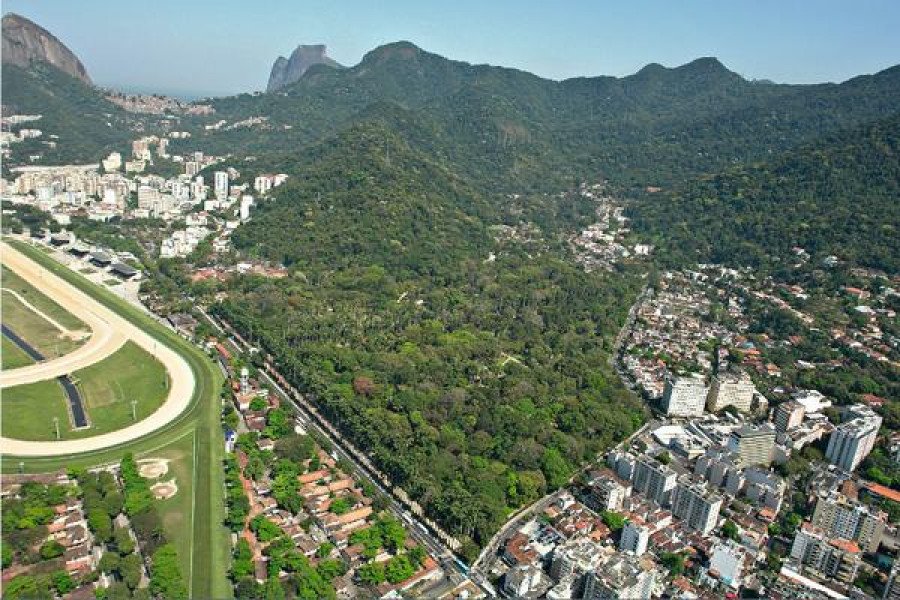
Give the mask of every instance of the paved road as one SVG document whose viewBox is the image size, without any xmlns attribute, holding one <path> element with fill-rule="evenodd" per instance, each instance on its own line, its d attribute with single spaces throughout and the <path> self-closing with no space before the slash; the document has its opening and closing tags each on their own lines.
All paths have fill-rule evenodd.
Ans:
<svg viewBox="0 0 900 600">
<path fill-rule="evenodd" d="M 79 392 L 68 375 L 58 376 L 57 380 L 62 387 L 68 399 L 73 423 L 76 428 L 82 428 L 88 426 L 87 416 L 84 409 L 82 399 Z M 2 334 L 9 339 L 33 359 L 37 361 L 45 360 L 43 355 L 6 325 L 2 323 Z"/>
<path fill-rule="evenodd" d="M 155 431 L 171 422 L 189 407 L 196 384 L 192 370 L 183 357 L 142 330 L 123 317 L 5 243 L 0 242 L 3 264 L 85 323 L 93 332 L 91 338 L 84 346 L 58 359 L 0 373 L 0 388 L 58 377 L 88 366 L 111 354 L 129 340 L 151 354 L 165 366 L 171 381 L 167 396 L 162 405 L 148 417 L 134 424 L 117 431 L 77 440 L 39 442 L 0 437 L 0 448 L 5 456 L 58 456 L 98 450 L 132 441 Z"/>
</svg>

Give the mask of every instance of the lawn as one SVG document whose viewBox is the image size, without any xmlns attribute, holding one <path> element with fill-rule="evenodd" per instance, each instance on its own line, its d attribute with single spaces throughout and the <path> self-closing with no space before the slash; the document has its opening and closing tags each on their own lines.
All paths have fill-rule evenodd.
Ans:
<svg viewBox="0 0 900 600">
<path fill-rule="evenodd" d="M 23 385 L 3 390 L 2 413 L 0 423 L 3 436 L 23 439 L 46 440 L 56 440 L 54 417 L 58 420 L 61 439 L 68 439 L 71 427 L 66 398 L 62 386 L 54 379 L 31 384 Z"/>
<path fill-rule="evenodd" d="M 122 281 L 117 279 L 106 279 L 105 281 L 104 279 L 104 284 L 108 286 L 114 286 L 119 285 L 123 282 Z"/>
<path fill-rule="evenodd" d="M 2 284 L 4 288 L 13 290 L 25 298 L 40 311 L 48 315 L 66 328 L 71 330 L 86 329 L 85 324 L 73 315 L 35 288 L 11 269 L 2 268 Z"/>
<path fill-rule="evenodd" d="M 134 408 L 138 420 L 146 418 L 161 405 L 166 396 L 168 385 L 168 377 L 162 364 L 133 342 L 127 343 L 106 359 L 70 375 L 81 393 L 90 423 L 90 428 L 73 431 L 67 413 L 67 400 L 61 387 L 53 379 L 52 386 L 44 386 L 46 382 L 12 387 L 3 390 L 2 415 L 3 435 L 19 439 L 40 440 L 56 440 L 55 432 L 42 427 L 35 428 L 21 427 L 21 423 L 40 423 L 46 420 L 47 411 L 51 410 L 56 415 L 61 408 L 63 417 L 60 429 L 61 439 L 74 439 L 88 437 L 120 429 L 135 422 L 132 415 L 132 400 L 136 401 Z M 39 386 L 44 395 L 38 396 L 34 386 Z"/>
<path fill-rule="evenodd" d="M 150 458 L 167 459 L 169 469 L 166 474 L 151 482 L 174 480 L 179 490 L 172 498 L 156 501 L 166 534 L 176 545 L 185 579 L 189 579 L 191 568 L 191 556 L 194 550 L 192 537 L 183 533 L 187 531 L 192 531 L 194 524 L 193 504 L 195 491 L 194 486 L 194 461 L 196 441 L 196 429 L 187 433 L 164 448 L 137 455 L 137 459 Z"/>
<path fill-rule="evenodd" d="M 160 406 L 166 397 L 169 381 L 164 366 L 146 351 L 130 341 L 113 354 L 100 362 L 76 372 L 72 376 L 82 395 L 92 426 L 89 434 L 94 435 L 122 428 L 134 422 L 132 411 L 132 401 L 136 402 L 134 408 L 138 421 L 146 418 Z"/>
<path fill-rule="evenodd" d="M 184 356 L 194 373 L 197 384 L 193 405 L 168 426 L 140 439 L 117 447 L 64 457 L 32 458 L 21 459 L 21 469 L 27 472 L 46 472 L 68 467 L 90 467 L 116 462 L 127 452 L 144 455 L 167 448 L 188 432 L 194 432 L 197 440 L 195 457 L 196 471 L 193 512 L 196 516 L 191 530 L 184 529 L 172 534 L 173 541 L 181 547 L 186 539 L 193 539 L 192 567 L 188 575 L 192 598 L 230 598 L 233 591 L 226 576 L 230 562 L 229 534 L 223 524 L 225 513 L 223 486 L 224 476 L 222 465 L 224 450 L 221 426 L 219 396 L 222 385 L 222 375 L 211 359 L 194 346 L 158 323 L 150 316 L 120 298 L 108 290 L 90 282 L 29 244 L 9 239 L 9 244 L 57 275 L 68 281 L 101 303 L 114 310 Z M 20 461 L 17 457 L 6 456 L 0 467 L 5 471 L 19 470 Z"/>
<path fill-rule="evenodd" d="M 34 361 L 23 351 L 5 336 L 0 336 L 2 339 L 2 363 L 2 369 L 13 369 L 33 364 Z"/>
<path fill-rule="evenodd" d="M 26 306 L 14 295 L 5 290 L 2 293 L 3 323 L 9 327 L 48 359 L 56 358 L 72 351 L 81 345 L 87 340 L 75 340 L 63 335 L 55 326 Z"/>
</svg>

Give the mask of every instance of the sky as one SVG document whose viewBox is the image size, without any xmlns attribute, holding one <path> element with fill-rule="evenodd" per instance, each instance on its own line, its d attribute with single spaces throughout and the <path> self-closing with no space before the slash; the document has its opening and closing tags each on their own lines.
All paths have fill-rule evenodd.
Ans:
<svg viewBox="0 0 900 600">
<path fill-rule="evenodd" d="M 743 77 L 789 83 L 839 82 L 860 74 L 873 73 L 900 62 L 900 1 L 891 0 L 747 0 L 743 2 L 700 0 L 541 0 L 364 0 L 140 0 L 3 0 L 3 12 L 17 12 L 49 30 L 80 57 L 96 84 L 134 91 L 172 93 L 187 96 L 220 95 L 264 89 L 274 58 L 288 55 L 299 44 L 326 43 L 330 57 L 347 66 L 357 64 L 367 51 L 384 44 L 405 39 L 429 51 L 458 60 L 518 68 L 552 79 L 600 75 L 625 76 L 652 62 L 674 67 L 702 56 L 714 56 Z"/>
</svg>

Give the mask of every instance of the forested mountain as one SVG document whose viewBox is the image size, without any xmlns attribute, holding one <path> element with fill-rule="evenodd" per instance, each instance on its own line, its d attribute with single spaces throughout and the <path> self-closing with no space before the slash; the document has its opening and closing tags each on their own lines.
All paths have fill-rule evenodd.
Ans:
<svg viewBox="0 0 900 600">
<path fill-rule="evenodd" d="M 32 63 L 28 70 L 8 63 L 2 65 L 2 98 L 4 114 L 41 114 L 41 120 L 25 126 L 40 128 L 44 133 L 43 138 L 17 143 L 12 148 L 14 152 L 12 160 L 5 163 L 28 163 L 27 154 L 39 154 L 43 156 L 41 162 L 51 164 L 82 163 L 97 162 L 111 150 L 126 151 L 142 119 L 127 113 L 121 108 L 106 100 L 98 89 L 45 63 Z M 50 135 L 55 135 L 56 148 L 52 148 L 44 143 Z"/>
<path fill-rule="evenodd" d="M 562 484 L 577 466 L 632 430 L 642 418 L 641 406 L 622 386 L 606 362 L 614 339 L 641 281 L 626 273 L 588 274 L 570 260 L 561 242 L 566 233 L 592 220 L 594 203 L 578 195 L 490 199 L 383 127 L 362 124 L 349 130 L 302 159 L 291 180 L 235 234 L 235 243 L 246 252 L 286 262 L 295 275 L 277 283 L 246 280 L 214 309 L 271 353 L 298 385 L 315 394 L 320 408 L 437 519 L 467 542 L 465 553 L 471 556 L 513 509 Z M 528 240 L 501 238 L 499 225 L 533 223 Z"/>
<path fill-rule="evenodd" d="M 293 150 L 326 138 L 362 119 L 380 119 L 389 123 L 404 137 L 419 130 L 428 131 L 426 151 L 453 158 L 463 173 L 516 192 L 525 187 L 549 189 L 579 179 L 606 177 L 626 186 L 667 185 L 691 175 L 716 172 L 743 160 L 759 160 L 824 134 L 892 115 L 900 99 L 900 67 L 891 68 L 875 75 L 859 77 L 844 83 L 800 86 L 746 81 L 713 58 L 703 58 L 673 69 L 651 64 L 629 78 L 593 77 L 556 82 L 512 69 L 452 61 L 403 42 L 374 49 L 356 66 L 340 70 L 321 65 L 313 66 L 300 80 L 278 93 L 215 99 L 216 119 L 237 120 L 253 116 L 269 116 L 267 128 L 214 132 L 197 131 L 192 141 L 220 154 L 234 149 L 255 154 Z"/>
<path fill-rule="evenodd" d="M 715 176 L 687 180 L 670 193 L 645 195 L 630 209 L 636 229 L 653 234 L 661 247 L 660 258 L 671 264 L 688 264 L 700 261 L 759 266 L 789 259 L 792 247 L 800 246 L 818 261 L 831 254 L 855 264 L 883 270 L 893 274 L 900 272 L 900 115 L 865 126 L 834 134 L 763 163 L 735 167 Z"/>
</svg>

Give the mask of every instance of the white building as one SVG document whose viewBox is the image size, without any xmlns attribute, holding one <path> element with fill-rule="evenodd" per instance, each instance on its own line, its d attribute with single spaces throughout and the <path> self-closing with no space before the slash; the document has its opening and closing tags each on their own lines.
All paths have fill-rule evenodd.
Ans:
<svg viewBox="0 0 900 600">
<path fill-rule="evenodd" d="M 742 575 L 746 558 L 746 551 L 738 544 L 729 539 L 718 543 L 713 547 L 709 567 L 710 575 L 715 577 L 720 581 L 737 590 L 742 582 Z"/>
<path fill-rule="evenodd" d="M 239 216 L 241 223 L 245 222 L 249 220 L 250 212 L 251 207 L 254 205 L 254 200 L 253 196 L 249 195 L 242 195 L 239 208 Z"/>
<path fill-rule="evenodd" d="M 828 535 L 858 542 L 862 549 L 867 552 L 876 552 L 880 544 L 886 525 L 887 518 L 886 514 L 862 503 L 851 499 L 838 492 L 822 492 L 818 496 L 813 516 L 811 520 L 812 524 L 824 530 Z"/>
<path fill-rule="evenodd" d="M 583 599 L 587 600 L 613 600 L 618 599 L 643 600 L 651 598 L 655 583 L 656 575 L 655 570 L 646 570 L 637 557 L 626 554 L 617 554 L 586 576 Z"/>
<path fill-rule="evenodd" d="M 772 462 L 776 436 L 775 428 L 766 423 L 758 426 L 744 424 L 730 434 L 727 446 L 729 451 L 737 455 L 739 459 L 739 467 L 744 467 L 756 465 L 763 465 L 767 466 Z"/>
<path fill-rule="evenodd" d="M 826 452 L 826 459 L 847 472 L 852 472 L 865 458 L 873 448 L 883 419 L 866 405 L 858 404 L 849 408 L 846 417 L 850 419 L 838 425 L 830 437 Z"/>
<path fill-rule="evenodd" d="M 116 152 L 112 152 L 106 158 L 102 160 L 103 169 L 108 172 L 121 170 L 122 164 L 122 158 L 120 153 Z"/>
<path fill-rule="evenodd" d="M 214 194 L 219 199 L 223 199 L 227 197 L 229 192 L 229 180 L 227 172 L 221 171 L 216 171 L 214 174 Z"/>
<path fill-rule="evenodd" d="M 680 518 L 688 528 L 706 534 L 713 530 L 717 524 L 722 503 L 722 497 L 712 491 L 702 484 L 693 482 L 685 475 L 679 482 L 672 495 L 672 512 L 674 516 Z"/>
<path fill-rule="evenodd" d="M 777 406 L 774 412 L 774 416 L 773 420 L 777 431 L 782 433 L 800 426 L 802 424 L 806 411 L 804 405 L 795 400 L 789 400 Z"/>
<path fill-rule="evenodd" d="M 674 417 L 693 417 L 702 416 L 708 393 L 708 389 L 702 376 L 696 375 L 687 377 L 677 377 L 666 382 L 662 403 L 662 409 L 667 416 Z"/>
<path fill-rule="evenodd" d="M 590 479 L 585 502 L 593 509 L 599 512 L 606 511 L 616 511 L 621 509 L 625 499 L 630 493 L 630 486 L 628 482 L 622 479 L 610 470 L 603 470 Z"/>
<path fill-rule="evenodd" d="M 642 455 L 635 461 L 634 476 L 632 482 L 634 492 L 642 494 L 663 506 L 667 505 L 671 498 L 672 490 L 676 487 L 677 473 L 669 467 L 648 456 Z"/>
<path fill-rule="evenodd" d="M 646 552 L 649 541 L 650 533 L 650 528 L 642 520 L 635 518 L 627 520 L 623 528 L 620 540 L 619 550 L 625 552 L 629 552 L 637 556 L 639 556 Z"/>
<path fill-rule="evenodd" d="M 743 372 L 739 374 L 721 374 L 713 378 L 707 401 L 707 409 L 711 412 L 717 412 L 728 406 L 732 406 L 740 412 L 750 412 L 756 388 L 748 375 Z"/>
<path fill-rule="evenodd" d="M 517 566 L 511 569 L 506 573 L 504 581 L 504 591 L 513 597 L 525 597 L 541 587 L 542 582 L 546 577 L 540 567 L 530 564 Z"/>
</svg>

